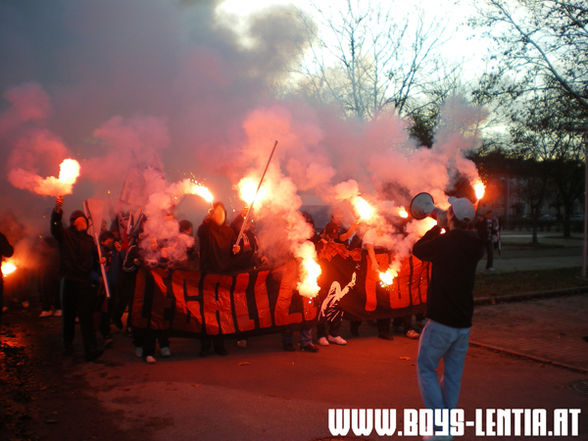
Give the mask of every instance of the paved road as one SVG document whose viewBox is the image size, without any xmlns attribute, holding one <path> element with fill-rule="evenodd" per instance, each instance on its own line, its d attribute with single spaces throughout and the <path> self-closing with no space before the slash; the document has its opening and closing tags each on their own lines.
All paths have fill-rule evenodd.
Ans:
<svg viewBox="0 0 588 441">
<path fill-rule="evenodd" d="M 395 408 L 399 410 L 422 407 L 417 385 L 415 359 L 419 342 L 399 336 L 392 343 L 375 338 L 375 328 L 364 324 L 361 337 L 352 339 L 347 347 L 329 346 L 316 354 L 282 352 L 278 334 L 251 338 L 249 349 L 232 348 L 228 357 L 198 358 L 198 341 L 178 338 L 172 340 L 173 358 L 148 365 L 136 358 L 129 338 L 123 334 L 116 334 L 113 348 L 105 353 L 101 364 L 80 362 L 80 357 L 63 360 L 57 357 L 65 372 L 64 382 L 82 380 L 87 384 L 84 393 L 89 393 L 98 400 L 101 407 L 117 417 L 108 420 L 119 426 L 122 432 L 145 440 L 206 440 L 304 441 L 330 439 L 327 418 L 329 408 Z M 588 439 L 588 378 L 585 374 L 471 346 L 467 356 L 460 403 L 469 418 L 478 408 L 582 408 L 579 437 L 561 437 L 556 439 Z M 588 368 L 588 345 L 581 337 L 588 334 L 585 317 L 588 306 L 586 294 L 528 302 L 482 307 L 476 309 L 472 340 Z M 562 243 L 557 241 L 537 252 L 523 249 L 526 238 L 513 235 L 504 249 L 512 253 L 497 259 L 497 267 L 502 264 L 505 271 L 513 268 L 513 260 L 518 259 L 522 269 L 530 269 L 534 265 L 568 265 L 566 258 L 578 259 L 578 239 Z M 59 347 L 59 323 L 57 319 L 45 319 L 40 344 Z M 40 426 L 39 439 L 51 439 L 51 433 L 68 434 L 67 422 L 61 417 L 54 423 Z M 102 439 L 98 430 L 84 439 Z M 537 438 L 492 437 L 496 440 Z M 468 434 L 467 440 L 486 439 Z M 11 311 L 12 321 L 18 321 L 16 312 Z M 416 437 L 386 439 L 421 439 Z"/>
<path fill-rule="evenodd" d="M 232 348 L 228 357 L 213 356 L 203 359 L 197 357 L 198 343 L 191 339 L 173 339 L 172 344 L 173 357 L 150 366 L 135 357 L 129 338 L 122 334 L 115 335 L 115 346 L 106 352 L 102 365 L 68 360 L 64 366 L 68 376 L 83 375 L 103 407 L 120 417 L 117 422 L 124 431 L 147 431 L 151 440 L 208 440 L 303 441 L 329 438 L 327 418 L 329 408 L 396 408 L 400 413 L 406 408 L 422 407 L 417 386 L 415 360 L 418 342 L 398 335 L 392 343 L 375 338 L 375 328 L 364 324 L 361 337 L 354 339 L 346 347 L 328 346 L 316 354 L 282 352 L 277 334 L 251 338 L 249 349 Z M 471 347 L 467 357 L 460 404 L 470 416 L 478 408 L 580 408 L 585 412 L 580 421 L 581 434 L 588 435 L 587 395 L 577 390 L 587 380 L 587 376 L 568 370 Z M 494 315 L 483 311 L 476 316 L 473 337 L 504 345 L 526 342 L 541 349 L 543 340 L 515 334 L 519 331 L 541 334 L 546 318 L 566 326 L 570 335 L 585 324 L 569 321 L 572 305 L 567 298 L 551 299 L 549 304 L 531 308 L 542 317 L 521 327 L 513 327 L 513 316 Z M 512 329 L 514 333 L 490 332 L 493 328 Z M 467 440 L 485 439 L 468 435 Z M 514 439 L 510 437 L 493 437 L 497 440 Z M 415 437 L 391 439 L 420 439 Z M 586 304 L 583 297 L 578 302 Z M 368 439 L 379 439 L 373 435 Z"/>
</svg>

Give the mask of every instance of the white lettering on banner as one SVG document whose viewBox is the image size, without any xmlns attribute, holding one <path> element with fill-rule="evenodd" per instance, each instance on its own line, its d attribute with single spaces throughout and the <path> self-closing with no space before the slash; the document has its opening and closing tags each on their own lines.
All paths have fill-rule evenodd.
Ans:
<svg viewBox="0 0 588 441">
<path fill-rule="evenodd" d="M 464 409 L 403 409 L 403 426 L 397 426 L 397 409 L 328 409 L 328 427 L 332 436 L 347 436 L 351 429 L 355 436 L 370 436 L 374 430 L 380 436 L 397 437 L 422 436 L 450 436 L 457 437 L 466 436 L 465 428 L 472 428 L 477 437 L 543 437 L 578 436 L 580 409 L 556 409 L 551 412 L 543 408 L 528 409 L 490 408 L 486 409 L 474 409 L 474 420 L 466 420 Z"/>
</svg>

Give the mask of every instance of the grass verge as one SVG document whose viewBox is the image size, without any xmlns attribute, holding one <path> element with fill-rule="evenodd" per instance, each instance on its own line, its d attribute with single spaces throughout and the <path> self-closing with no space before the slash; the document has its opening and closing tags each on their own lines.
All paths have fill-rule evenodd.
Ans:
<svg viewBox="0 0 588 441">
<path fill-rule="evenodd" d="M 525 271 L 510 273 L 477 274 L 474 289 L 474 297 L 496 296 L 518 294 L 533 292 L 580 287 L 588 285 L 588 281 L 580 278 L 581 268 L 566 268 L 561 269 L 530 271 Z"/>
</svg>

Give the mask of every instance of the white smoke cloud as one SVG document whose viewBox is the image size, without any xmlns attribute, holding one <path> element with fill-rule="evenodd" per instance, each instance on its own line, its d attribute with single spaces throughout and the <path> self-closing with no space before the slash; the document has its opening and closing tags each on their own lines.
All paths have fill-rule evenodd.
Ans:
<svg viewBox="0 0 588 441">
<path fill-rule="evenodd" d="M 16 60 L 3 68 L 0 81 L 7 107 L 0 115 L 1 158 L 6 165 L 2 180 L 15 168 L 42 176 L 55 175 L 60 160 L 72 156 L 82 163 L 82 175 L 73 195 L 66 200 L 67 209 L 75 209 L 87 197 L 106 198 L 106 190 L 113 192 L 110 202 L 117 210 L 119 190 L 129 205 L 143 205 L 149 220 L 145 226 L 148 237 L 170 241 L 177 236 L 177 222 L 164 215 L 176 206 L 174 185 L 191 173 L 201 179 L 223 179 L 229 181 L 216 196 L 216 200 L 237 200 L 228 189 L 245 176 L 260 177 L 275 139 L 280 141 L 266 180 L 273 196 L 255 209 L 261 246 L 276 261 L 296 254 L 312 233 L 300 214 L 302 192 L 313 194 L 344 213 L 344 221 L 349 224 L 355 216 L 342 192 L 362 196 L 385 216 L 393 218 L 395 207 L 407 205 L 414 194 L 427 190 L 442 206 L 457 174 L 472 178 L 478 175 L 473 164 L 462 157 L 464 151 L 475 147 L 475 127 L 484 114 L 456 97 L 442 109 L 442 122 L 432 149 L 418 148 L 406 133 L 407 122 L 390 111 L 369 122 L 341 118 L 335 108 L 307 103 L 296 97 L 276 98 L 274 85 L 284 79 L 305 48 L 307 34 L 294 7 L 273 8 L 257 14 L 250 20 L 248 44 L 244 44 L 230 27 L 215 19 L 215 2 L 161 2 L 157 0 L 104 1 L 58 0 L 31 9 L 17 4 L 0 6 L 8 24 L 1 32 L 5 58 Z M 5 196 L 14 213 L 24 217 L 50 210 L 46 200 L 13 190 Z M 404 253 L 412 239 L 395 239 L 394 246 Z"/>
</svg>

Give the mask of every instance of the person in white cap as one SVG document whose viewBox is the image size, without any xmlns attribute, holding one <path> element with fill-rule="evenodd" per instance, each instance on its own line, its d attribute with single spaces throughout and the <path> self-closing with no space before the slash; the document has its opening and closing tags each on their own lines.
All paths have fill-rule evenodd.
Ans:
<svg viewBox="0 0 588 441">
<path fill-rule="evenodd" d="M 468 230 L 475 216 L 475 208 L 467 198 L 449 198 L 450 206 L 447 212 L 447 232 L 443 235 L 442 226 L 437 225 L 425 234 L 413 247 L 413 254 L 421 260 L 432 262 L 432 272 L 427 297 L 427 323 L 421 334 L 417 362 L 417 372 L 420 391 L 426 407 L 432 409 L 453 409 L 457 407 L 462 375 L 468 344 L 473 312 L 473 290 L 476 267 L 483 254 L 483 244 L 476 233 Z M 423 438 L 427 440 L 452 440 L 452 436 L 444 433 Z M 444 359 L 444 372 L 440 383 L 436 371 L 441 359 Z"/>
</svg>

